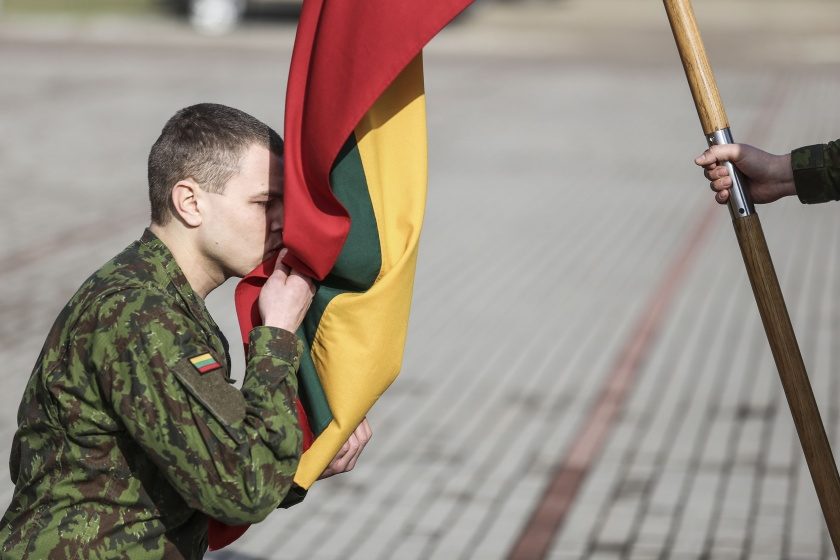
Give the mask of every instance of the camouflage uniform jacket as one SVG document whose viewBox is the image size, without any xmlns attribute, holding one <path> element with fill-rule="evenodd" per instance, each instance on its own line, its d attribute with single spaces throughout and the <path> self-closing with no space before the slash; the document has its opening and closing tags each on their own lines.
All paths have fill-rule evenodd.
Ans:
<svg viewBox="0 0 840 560">
<path fill-rule="evenodd" d="M 293 333 L 272 327 L 256 327 L 250 334 L 250 348 L 242 391 L 228 384 L 229 359 L 224 338 L 164 244 L 149 232 L 92 275 L 72 298 L 54 323 L 29 381 L 20 406 L 10 462 L 15 495 L 0 525 L 1 558 L 62 559 L 111 559 L 201 558 L 207 547 L 207 515 L 233 525 L 260 521 L 276 508 L 290 488 L 301 450 L 301 437 L 293 402 L 297 395 L 296 371 L 302 346 Z"/>
<path fill-rule="evenodd" d="M 819 203 L 834 200 L 840 200 L 840 140 L 830 143 L 803 147 L 792 151 L 791 158 L 795 185 L 798 197 L 804 203 Z"/>
</svg>

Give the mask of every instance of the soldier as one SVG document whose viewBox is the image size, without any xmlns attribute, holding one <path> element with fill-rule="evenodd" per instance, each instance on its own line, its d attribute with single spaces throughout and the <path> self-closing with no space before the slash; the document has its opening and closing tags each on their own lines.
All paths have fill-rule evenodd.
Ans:
<svg viewBox="0 0 840 560">
<path fill-rule="evenodd" d="M 696 164 L 704 167 L 706 177 L 711 181 L 710 186 L 716 193 L 715 198 L 721 205 L 728 201 L 732 181 L 725 166 L 721 162 L 730 161 L 744 174 L 753 203 L 769 203 L 783 197 L 796 194 L 802 203 L 812 204 L 840 199 L 840 140 L 832 142 L 799 148 L 786 155 L 773 155 L 746 144 L 712 146 L 695 160 Z"/>
<path fill-rule="evenodd" d="M 227 343 L 203 304 L 205 296 L 229 277 L 245 275 L 264 259 L 282 250 L 282 139 L 266 125 L 239 110 L 204 103 L 183 109 L 168 121 L 149 155 L 149 187 L 152 223 L 140 238 L 86 280 L 58 317 L 47 338 L 22 398 L 10 461 L 15 495 L 0 524 L 1 558 L 63 559 L 76 558 L 201 558 L 206 550 L 208 516 L 233 525 L 262 521 L 288 494 L 301 452 L 301 437 L 294 406 L 301 345 L 295 334 L 315 291 L 309 279 L 279 264 L 262 291 L 258 305 L 265 325 L 252 330 L 242 391 L 230 385 Z M 327 475 L 352 469 L 371 432 L 363 422 L 327 470 Z"/>
</svg>

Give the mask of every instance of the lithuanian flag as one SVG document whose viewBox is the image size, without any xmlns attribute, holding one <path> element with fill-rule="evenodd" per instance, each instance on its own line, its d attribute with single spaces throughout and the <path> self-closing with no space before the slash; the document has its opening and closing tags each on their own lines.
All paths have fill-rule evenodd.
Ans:
<svg viewBox="0 0 840 560">
<path fill-rule="evenodd" d="M 421 48 L 473 0 L 304 0 L 287 85 L 285 124 L 284 243 L 289 251 L 284 263 L 318 280 L 318 289 L 300 333 L 308 346 L 299 371 L 300 416 L 305 450 L 294 481 L 301 489 L 308 490 L 399 372 L 404 347 L 427 184 L 426 125 Z M 237 285 L 236 302 L 244 342 L 260 318 L 256 303 L 260 289 L 274 266 L 266 261 Z M 245 530 L 211 524 L 210 549 L 222 548 Z"/>
</svg>

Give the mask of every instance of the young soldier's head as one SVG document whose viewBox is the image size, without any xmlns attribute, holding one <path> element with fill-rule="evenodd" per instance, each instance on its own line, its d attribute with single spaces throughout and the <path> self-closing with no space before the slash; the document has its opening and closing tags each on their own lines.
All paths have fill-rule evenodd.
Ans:
<svg viewBox="0 0 840 560">
<path fill-rule="evenodd" d="M 282 242 L 282 158 L 283 142 L 279 135 L 267 125 L 242 111 L 223 105 L 204 103 L 181 109 L 166 124 L 150 152 L 148 163 L 149 193 L 153 228 L 188 239 L 210 264 L 218 267 L 225 277 L 245 275 L 273 251 L 279 250 Z"/>
</svg>

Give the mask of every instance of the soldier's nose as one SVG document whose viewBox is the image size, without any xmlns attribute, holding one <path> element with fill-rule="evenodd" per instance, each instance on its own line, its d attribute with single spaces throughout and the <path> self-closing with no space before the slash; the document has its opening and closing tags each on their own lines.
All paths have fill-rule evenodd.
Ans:
<svg viewBox="0 0 840 560">
<path fill-rule="evenodd" d="M 268 216 L 269 222 L 269 227 L 270 231 L 275 232 L 282 230 L 283 224 L 283 216 L 282 211 L 271 211 Z"/>
</svg>

